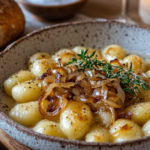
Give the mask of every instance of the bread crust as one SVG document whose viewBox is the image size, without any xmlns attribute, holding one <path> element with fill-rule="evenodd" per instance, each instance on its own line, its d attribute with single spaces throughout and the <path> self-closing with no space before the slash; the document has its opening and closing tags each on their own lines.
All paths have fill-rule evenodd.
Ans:
<svg viewBox="0 0 150 150">
<path fill-rule="evenodd" d="M 4 48 L 6 46 L 10 43 L 15 40 L 20 36 L 24 29 L 25 23 L 25 19 L 23 14 L 21 10 L 17 4 L 14 0 L 0 0 L 0 49 Z"/>
</svg>

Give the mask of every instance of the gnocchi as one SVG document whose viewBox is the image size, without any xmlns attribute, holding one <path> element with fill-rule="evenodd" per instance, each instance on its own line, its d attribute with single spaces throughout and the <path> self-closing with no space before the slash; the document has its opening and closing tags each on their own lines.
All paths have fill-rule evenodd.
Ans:
<svg viewBox="0 0 150 150">
<path fill-rule="evenodd" d="M 46 119 L 42 120 L 39 122 L 34 126 L 33 131 L 37 131 L 36 132 L 48 135 L 53 136 L 64 138 L 65 138 L 65 137 L 60 127 L 59 123 L 58 123 L 51 121 L 50 121 Z"/>
<path fill-rule="evenodd" d="M 148 121 L 149 119 L 150 121 L 150 110 L 149 112 L 150 108 L 150 102 L 144 102 L 136 104 L 130 106 L 126 108 L 125 113 L 129 114 L 127 113 L 131 112 L 132 113 L 132 117 L 131 115 L 132 120 L 138 124 L 138 125 L 142 125 Z"/>
<path fill-rule="evenodd" d="M 121 46 L 117 45 L 109 45 L 111 46 L 107 46 L 102 52 L 103 57 L 104 57 L 108 60 L 110 61 L 116 59 L 116 58 L 120 60 L 121 58 L 121 60 L 126 56 L 126 52 L 125 51 Z"/>
<path fill-rule="evenodd" d="M 108 129 L 105 128 L 97 125 L 93 126 L 87 134 L 86 133 L 85 140 L 87 142 L 110 142 L 111 140 L 111 136 Z"/>
<path fill-rule="evenodd" d="M 43 93 L 42 87 L 40 86 L 42 86 L 40 80 L 30 80 L 28 81 L 27 81 L 13 87 L 12 92 L 12 96 L 18 103 L 22 103 L 32 101 L 37 101 L 39 98 Z"/>
<path fill-rule="evenodd" d="M 130 120 L 126 119 L 119 119 L 117 120 L 116 120 L 114 124 L 111 126 L 110 131 L 111 136 L 112 134 L 113 142 L 120 142 L 136 139 L 142 137 L 142 132 L 140 128 L 137 124 Z"/>
<path fill-rule="evenodd" d="M 60 115 L 60 125 L 62 130 L 66 136 L 70 139 L 78 139 L 82 138 L 82 137 L 89 129 L 91 124 L 92 118 L 92 113 L 89 107 L 89 106 L 86 105 L 79 102 L 69 102 L 69 103 L 66 108 Z"/>
<path fill-rule="evenodd" d="M 39 59 L 41 60 L 36 60 L 31 66 L 31 72 L 37 77 L 39 77 L 44 73 L 50 68 L 55 68 L 55 64 L 53 60 L 47 59 Z"/>
<path fill-rule="evenodd" d="M 9 96 L 12 96 L 12 88 L 16 85 L 26 81 L 35 79 L 35 75 L 29 71 L 25 70 L 23 70 L 19 71 L 19 72 L 14 74 L 7 79 L 4 83 L 4 88 L 6 92 Z"/>
<path fill-rule="evenodd" d="M 130 55 L 128 56 L 123 59 L 123 63 L 126 63 L 124 64 L 129 63 L 129 64 L 132 63 L 132 69 L 134 70 L 138 70 L 139 69 L 143 71 L 144 73 L 146 71 L 146 67 L 145 63 L 142 58 L 136 55 Z"/>
<path fill-rule="evenodd" d="M 150 120 L 148 120 L 142 127 L 142 131 L 144 135 L 145 136 L 149 136 L 150 134 Z"/>
<path fill-rule="evenodd" d="M 9 113 L 9 117 L 13 119 L 15 121 L 22 125 L 27 126 L 25 127 L 30 127 L 34 125 L 39 121 L 42 120 L 43 117 L 38 110 L 38 102 L 36 101 L 34 102 L 30 102 L 19 104 L 17 104 L 14 108 L 13 107 Z"/>
<path fill-rule="evenodd" d="M 56 54 L 52 55 L 43 52 L 39 52 L 31 56 L 28 61 L 28 70 L 22 70 L 8 78 L 4 83 L 4 88 L 6 93 L 13 98 L 16 102 L 15 106 L 9 111 L 9 117 L 20 124 L 25 126 L 39 133 L 62 138 L 77 140 L 83 140 L 87 142 L 120 142 L 137 139 L 142 137 L 150 135 L 150 86 L 150 73 L 149 60 L 143 60 L 140 56 L 134 55 L 126 55 L 125 49 L 118 45 L 109 45 L 102 51 L 93 48 L 77 46 L 73 48 L 59 50 Z"/>
</svg>

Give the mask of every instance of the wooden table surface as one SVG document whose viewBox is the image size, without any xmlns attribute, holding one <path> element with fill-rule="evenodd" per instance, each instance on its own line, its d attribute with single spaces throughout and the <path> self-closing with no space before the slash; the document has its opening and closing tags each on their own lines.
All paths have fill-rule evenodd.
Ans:
<svg viewBox="0 0 150 150">
<path fill-rule="evenodd" d="M 87 16 L 88 19 L 88 17 L 95 18 L 102 18 L 111 19 L 115 19 L 119 17 L 121 12 L 121 0 L 89 0 L 85 6 L 80 10 L 80 14 L 81 13 Z M 8 135 L 1 129 L 0 130 L 0 150 L 30 150 L 30 149 L 23 145 L 19 143 L 15 140 L 13 139 Z M 147 26 L 143 23 L 142 22 L 138 14 L 138 0 L 129 0 L 131 1 L 130 6 L 129 13 L 130 17 L 134 20 L 139 24 L 142 26 L 145 26 L 150 28 L 150 26 Z M 53 23 L 54 25 L 54 22 Z"/>
</svg>

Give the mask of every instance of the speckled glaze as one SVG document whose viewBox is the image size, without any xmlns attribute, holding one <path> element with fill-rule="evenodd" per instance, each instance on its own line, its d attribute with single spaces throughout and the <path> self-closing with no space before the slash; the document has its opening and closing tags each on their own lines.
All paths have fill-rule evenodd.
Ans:
<svg viewBox="0 0 150 150">
<path fill-rule="evenodd" d="M 81 141 L 69 140 L 48 136 L 33 132 L 27 128 L 22 126 L 10 119 L 7 115 L 8 110 L 13 104 L 12 100 L 4 101 L 3 81 L 7 78 L 13 73 L 23 69 L 27 68 L 27 64 L 28 57 L 37 52 L 42 51 L 50 53 L 54 53 L 61 48 L 66 48 L 75 46 L 79 45 L 84 46 L 95 47 L 101 49 L 110 44 L 118 44 L 131 53 L 141 53 L 146 55 L 150 57 L 150 30 L 144 29 L 137 27 L 123 24 L 115 22 L 78 22 L 78 23 L 58 25 L 57 26 L 47 27 L 42 30 L 34 32 L 12 44 L 5 49 L 5 51 L 0 54 L 0 103 L 0 127 L 7 133 L 15 139 L 33 149 L 40 150 L 90 150 L 142 150 L 149 150 L 150 144 L 150 137 L 145 137 L 141 139 L 116 144 L 108 143 L 88 143 Z"/>
</svg>

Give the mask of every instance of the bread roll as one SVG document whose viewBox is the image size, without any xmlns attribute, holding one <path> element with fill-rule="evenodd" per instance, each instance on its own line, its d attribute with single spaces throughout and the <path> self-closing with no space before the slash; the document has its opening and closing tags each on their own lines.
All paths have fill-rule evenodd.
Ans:
<svg viewBox="0 0 150 150">
<path fill-rule="evenodd" d="M 21 10 L 17 4 L 14 0 L 0 0 L 0 50 L 1 50 L 10 43 L 15 40 L 20 36 L 24 29 L 25 21 L 24 16 Z"/>
</svg>

